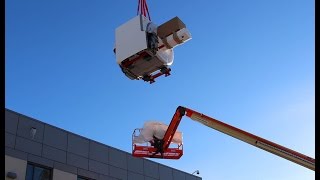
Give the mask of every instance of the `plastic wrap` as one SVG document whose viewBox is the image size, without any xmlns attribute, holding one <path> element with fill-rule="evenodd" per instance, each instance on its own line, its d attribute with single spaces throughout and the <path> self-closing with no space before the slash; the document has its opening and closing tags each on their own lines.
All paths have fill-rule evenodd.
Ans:
<svg viewBox="0 0 320 180">
<path fill-rule="evenodd" d="M 141 130 L 139 135 L 138 136 L 134 136 L 133 143 L 143 143 L 148 142 L 153 139 L 153 135 L 154 136 L 159 139 L 162 139 L 168 127 L 168 125 L 166 125 L 160 122 L 154 121 L 147 121 L 149 122 L 145 122 L 143 127 Z M 178 144 L 182 144 L 182 132 L 181 132 L 177 130 L 175 133 L 171 142 L 174 143 Z"/>
<path fill-rule="evenodd" d="M 157 51 L 157 54 L 156 55 L 165 65 L 170 66 L 173 62 L 174 57 L 174 53 L 172 49 L 167 49 L 163 51 L 161 50 Z"/>
</svg>

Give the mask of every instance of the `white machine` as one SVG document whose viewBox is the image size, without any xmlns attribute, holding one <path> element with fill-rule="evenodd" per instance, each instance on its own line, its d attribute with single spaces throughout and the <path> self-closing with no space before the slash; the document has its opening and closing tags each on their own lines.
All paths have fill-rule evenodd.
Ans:
<svg viewBox="0 0 320 180">
<path fill-rule="evenodd" d="M 177 17 L 174 18 L 163 24 L 158 27 L 142 15 L 138 15 L 116 29 L 115 36 L 115 47 L 114 51 L 116 55 L 116 61 L 119 65 L 123 73 L 129 78 L 133 80 L 136 79 L 144 79 L 142 80 L 152 83 L 156 81 L 154 79 L 162 75 L 169 76 L 172 69 L 168 68 L 172 65 L 174 57 L 173 48 L 191 39 L 191 35 L 190 33 L 182 21 Z"/>
</svg>

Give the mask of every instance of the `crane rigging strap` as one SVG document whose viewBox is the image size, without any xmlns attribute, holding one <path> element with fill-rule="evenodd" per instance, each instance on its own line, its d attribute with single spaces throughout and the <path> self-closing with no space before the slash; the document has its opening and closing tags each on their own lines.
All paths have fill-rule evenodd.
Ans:
<svg viewBox="0 0 320 180">
<path fill-rule="evenodd" d="M 148 8 L 146 1 L 147 0 L 138 0 L 138 4 L 137 15 L 140 14 L 148 18 L 149 20 L 150 22 L 151 20 L 151 19 Z"/>
</svg>

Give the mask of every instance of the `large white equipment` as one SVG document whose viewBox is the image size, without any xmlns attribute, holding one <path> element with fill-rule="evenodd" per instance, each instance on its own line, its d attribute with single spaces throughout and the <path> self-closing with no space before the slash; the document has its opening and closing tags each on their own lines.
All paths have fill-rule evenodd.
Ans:
<svg viewBox="0 0 320 180">
<path fill-rule="evenodd" d="M 169 76 L 172 69 L 168 68 L 172 65 L 174 57 L 173 48 L 191 39 L 191 35 L 183 22 L 177 17 L 170 20 L 158 27 L 147 18 L 140 14 L 117 28 L 115 32 L 115 47 L 114 51 L 116 55 L 116 61 L 125 75 L 132 80 L 137 79 L 137 80 L 142 79 L 151 83 L 155 82 L 154 79 L 162 75 Z"/>
</svg>

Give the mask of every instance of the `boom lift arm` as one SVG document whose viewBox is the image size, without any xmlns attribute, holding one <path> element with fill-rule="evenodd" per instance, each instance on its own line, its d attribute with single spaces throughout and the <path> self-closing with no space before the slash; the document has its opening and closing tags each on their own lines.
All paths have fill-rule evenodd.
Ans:
<svg viewBox="0 0 320 180">
<path fill-rule="evenodd" d="M 267 140 L 247 132 L 227 124 L 190 109 L 180 106 L 176 110 L 176 111 L 164 136 L 162 140 L 162 144 L 161 153 L 165 153 L 169 151 L 167 150 L 174 151 L 169 146 L 183 116 L 185 115 L 195 121 L 226 134 L 257 147 L 274 154 L 291 161 L 305 167 L 315 171 L 315 159 L 312 158 L 300 153 Z M 146 157 L 166 158 L 167 157 L 159 156 L 146 155 Z M 172 156 L 168 157 L 171 159 L 179 159 L 182 155 L 182 150 L 177 158 L 172 158 Z M 134 148 L 133 152 L 133 156 L 137 156 Z M 142 157 L 141 155 L 138 157 Z M 156 150 L 159 151 L 159 149 Z"/>
</svg>

